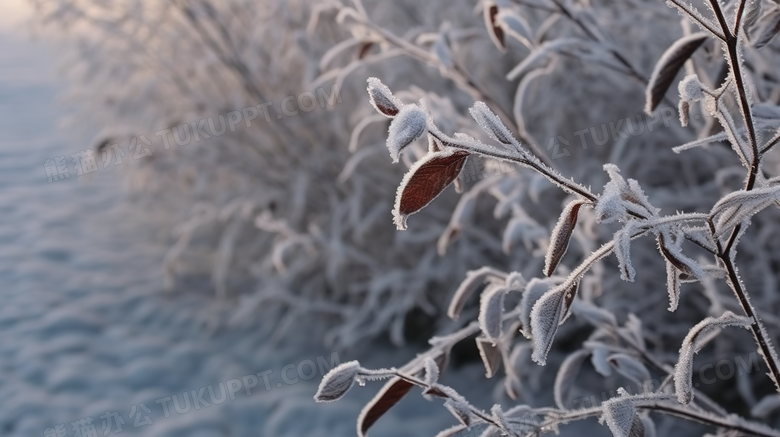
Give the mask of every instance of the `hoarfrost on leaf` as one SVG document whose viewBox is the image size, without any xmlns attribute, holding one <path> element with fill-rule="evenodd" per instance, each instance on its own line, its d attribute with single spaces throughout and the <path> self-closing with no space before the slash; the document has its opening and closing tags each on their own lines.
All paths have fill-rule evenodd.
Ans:
<svg viewBox="0 0 780 437">
<path fill-rule="evenodd" d="M 350 361 L 339 365 L 328 372 L 323 378 L 317 392 L 313 398 L 318 402 L 333 402 L 343 397 L 352 386 L 361 370 L 360 365 L 358 361 Z"/>
<path fill-rule="evenodd" d="M 427 114 L 418 106 L 414 104 L 410 104 L 402 107 L 390 124 L 387 140 L 387 146 L 394 163 L 397 163 L 401 154 L 405 148 L 418 139 L 425 133 L 427 122 Z"/>
</svg>

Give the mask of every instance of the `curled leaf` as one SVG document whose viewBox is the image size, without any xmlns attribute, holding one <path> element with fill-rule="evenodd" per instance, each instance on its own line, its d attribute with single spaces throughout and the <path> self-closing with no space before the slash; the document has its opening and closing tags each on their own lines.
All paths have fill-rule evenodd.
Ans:
<svg viewBox="0 0 780 437">
<path fill-rule="evenodd" d="M 678 72 L 684 64 L 703 43 L 708 37 L 707 33 L 699 32 L 680 38 L 667 49 L 656 64 L 652 73 L 646 89 L 646 105 L 645 110 L 649 115 L 656 109 L 658 105 L 663 99 Z"/>
<path fill-rule="evenodd" d="M 644 364 L 643 364 L 633 357 L 629 355 L 621 353 L 617 353 L 609 356 L 607 360 L 618 373 L 637 383 L 644 383 L 650 380 L 650 374 Z"/>
<path fill-rule="evenodd" d="M 614 398 L 602 403 L 603 417 L 614 437 L 644 437 L 645 432 L 644 428 L 644 424 L 637 414 L 636 409 L 631 399 L 626 396 L 626 392 L 621 388 L 617 390 L 622 396 Z"/>
<path fill-rule="evenodd" d="M 483 13 L 485 24 L 491 39 L 496 46 L 501 52 L 505 52 L 506 48 L 504 31 L 496 20 L 496 17 L 499 12 L 499 7 L 492 1 L 490 2 L 485 2 Z"/>
<path fill-rule="evenodd" d="M 754 39 L 753 46 L 758 49 L 770 43 L 780 31 L 780 10 L 776 9 L 768 13 L 762 19 L 762 25 Z"/>
<path fill-rule="evenodd" d="M 412 383 L 398 377 L 395 377 L 387 382 L 380 391 L 363 409 L 358 417 L 357 426 L 357 432 L 359 437 L 365 437 L 367 432 L 372 425 L 383 415 L 407 394 L 413 386 Z"/>
<path fill-rule="evenodd" d="M 576 225 L 579 211 L 582 205 L 587 202 L 580 200 L 575 200 L 568 204 L 561 214 L 559 219 L 551 234 L 550 243 L 545 258 L 544 274 L 548 277 L 552 275 L 565 254 L 567 250 L 572 233 Z"/>
<path fill-rule="evenodd" d="M 679 360 L 675 367 L 675 387 L 678 400 L 682 404 L 688 405 L 693 399 L 692 379 L 694 354 L 701 350 L 712 337 L 707 334 L 713 330 L 729 326 L 736 326 L 745 328 L 749 328 L 752 323 L 752 319 L 742 316 L 738 316 L 731 311 L 727 311 L 717 318 L 708 317 L 697 324 L 689 331 L 684 340 L 679 352 Z"/>
<path fill-rule="evenodd" d="M 502 359 L 502 354 L 499 346 L 493 343 L 489 338 L 479 337 L 475 340 L 484 365 L 486 369 L 486 378 L 491 378 L 496 374 Z"/>
<path fill-rule="evenodd" d="M 532 358 L 535 362 L 541 365 L 545 365 L 547 356 L 559 326 L 565 319 L 576 294 L 579 283 L 577 279 L 576 281 L 568 281 L 548 291 L 536 302 L 531 313 L 531 332 L 534 344 L 534 350 Z"/>
<path fill-rule="evenodd" d="M 392 118 L 397 115 L 400 110 L 404 105 L 394 96 L 388 87 L 381 82 L 378 78 L 372 77 L 367 79 L 368 85 L 368 91 L 371 103 L 377 111 L 386 116 Z"/>
<path fill-rule="evenodd" d="M 520 306 L 521 309 L 520 320 L 522 324 L 522 332 L 525 337 L 529 339 L 532 339 L 531 328 L 531 315 L 533 308 L 536 303 L 554 284 L 553 280 L 547 279 L 532 278 L 527 285 L 522 298 Z"/>
<path fill-rule="evenodd" d="M 428 356 L 424 361 L 425 383 L 429 385 L 432 385 L 438 382 L 439 376 L 439 369 L 438 365 L 434 359 Z"/>
<path fill-rule="evenodd" d="M 692 278 L 703 279 L 705 275 L 701 267 L 697 262 L 683 254 L 679 246 L 682 236 L 678 234 L 676 244 L 671 244 L 668 237 L 662 231 L 657 238 L 659 250 L 666 260 L 674 266 L 678 270 L 684 274 Z"/>
<path fill-rule="evenodd" d="M 316 402 L 332 402 L 337 400 L 344 396 L 354 383 L 361 369 L 360 365 L 358 361 L 350 361 L 339 365 L 329 371 L 323 378 L 317 392 L 314 397 Z"/>
<path fill-rule="evenodd" d="M 506 273 L 497 270 L 489 267 L 483 267 L 476 270 L 468 271 L 465 278 L 461 283 L 455 293 L 450 303 L 448 310 L 448 316 L 453 319 L 457 319 L 461 313 L 467 299 L 481 286 L 490 278 L 494 278 L 503 279 L 507 277 Z"/>
<path fill-rule="evenodd" d="M 391 123 L 388 131 L 387 146 L 394 163 L 398 162 L 400 155 L 406 147 L 419 138 L 425 133 L 427 122 L 427 115 L 421 108 L 413 104 L 403 106 Z"/>
<path fill-rule="evenodd" d="M 481 299 L 480 310 L 478 318 L 481 329 L 487 338 L 494 343 L 498 343 L 501 333 L 502 317 L 504 309 L 504 297 L 507 290 L 501 286 L 490 286 L 481 294 Z"/>
<path fill-rule="evenodd" d="M 513 144 L 515 141 L 510 131 L 503 123 L 498 116 L 494 114 L 484 102 L 477 101 L 469 110 L 470 114 L 485 132 L 494 140 L 507 145 Z"/>
<path fill-rule="evenodd" d="M 561 409 L 567 409 L 569 395 L 582 365 L 586 358 L 590 355 L 590 351 L 585 349 L 581 349 L 569 355 L 560 366 L 554 384 L 554 396 L 556 405 Z"/>
<path fill-rule="evenodd" d="M 578 318 L 581 317 L 596 328 L 600 327 L 609 326 L 616 327 L 617 323 L 614 314 L 609 311 L 599 307 L 593 304 L 576 298 L 572 305 L 572 311 Z"/>
<path fill-rule="evenodd" d="M 444 150 L 439 152 L 430 153 L 415 163 L 405 176 L 397 191 L 395 206 L 393 213 L 396 225 L 401 230 L 406 229 L 406 220 L 408 216 L 419 211 L 440 195 L 442 191 L 454 181 L 462 170 L 465 160 L 469 156 L 468 152 L 452 150 Z"/>
</svg>

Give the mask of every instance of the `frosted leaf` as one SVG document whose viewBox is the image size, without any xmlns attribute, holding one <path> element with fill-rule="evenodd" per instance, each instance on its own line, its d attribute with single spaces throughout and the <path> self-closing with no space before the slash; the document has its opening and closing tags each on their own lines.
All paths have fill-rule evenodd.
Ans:
<svg viewBox="0 0 780 437">
<path fill-rule="evenodd" d="M 620 330 L 624 332 L 634 339 L 635 343 L 640 350 L 645 350 L 645 343 L 643 334 L 642 325 L 641 319 L 632 313 L 629 313 L 626 321 L 624 325 Z"/>
<path fill-rule="evenodd" d="M 507 289 L 501 286 L 494 285 L 488 286 L 481 296 L 480 306 L 480 310 L 478 318 L 480 327 L 485 335 L 489 339 L 494 343 L 498 343 L 501 333 L 502 317 L 504 310 L 504 299 Z"/>
<path fill-rule="evenodd" d="M 695 73 L 687 76 L 679 82 L 678 89 L 681 99 L 690 102 L 697 102 L 703 99 L 705 95 L 704 91 L 704 87 Z"/>
<path fill-rule="evenodd" d="M 410 104 L 402 107 L 393 120 L 390 125 L 386 144 L 393 162 L 397 163 L 402 152 L 407 147 L 413 142 L 421 137 L 426 132 L 427 120 L 427 114 L 418 106 L 414 104 Z"/>
<path fill-rule="evenodd" d="M 613 182 L 609 182 L 605 186 L 595 205 L 594 210 L 596 217 L 598 223 L 609 223 L 622 220 L 625 216 L 627 212 L 621 194 L 620 188 Z"/>
<path fill-rule="evenodd" d="M 470 114 L 479 125 L 490 137 L 490 138 L 503 144 L 510 145 L 516 143 L 516 141 L 507 127 L 503 123 L 498 116 L 494 114 L 484 102 L 478 101 L 468 110 Z"/>
<path fill-rule="evenodd" d="M 441 32 L 431 48 L 433 52 L 439 60 L 442 66 L 445 70 L 453 68 L 454 66 L 452 55 L 446 32 Z"/>
<path fill-rule="evenodd" d="M 572 311 L 578 318 L 581 317 L 595 327 L 616 326 L 617 324 L 614 314 L 607 310 L 596 306 L 591 303 L 576 298 L 572 305 Z"/>
<path fill-rule="evenodd" d="M 706 277 L 706 275 L 698 262 L 684 255 L 681 249 L 681 242 L 684 237 L 681 231 L 675 234 L 677 241 L 671 242 L 669 234 L 662 232 L 659 233 L 657 239 L 659 250 L 665 259 L 675 267 L 679 271 L 690 277 L 700 280 Z"/>
<path fill-rule="evenodd" d="M 525 337 L 529 339 L 532 339 L 531 328 L 531 314 L 533 307 L 538 300 L 555 284 L 553 280 L 545 279 L 533 278 L 527 285 L 522 298 L 520 306 L 521 309 L 520 320 L 522 324 L 522 332 Z"/>
<path fill-rule="evenodd" d="M 479 437 L 504 437 L 504 433 L 498 428 L 492 425 L 488 425 L 490 426 L 487 426 Z"/>
<path fill-rule="evenodd" d="M 612 374 L 612 368 L 611 364 L 607 360 L 608 356 L 611 354 L 610 350 L 605 347 L 597 347 L 592 350 L 591 357 L 591 362 L 596 371 L 603 376 L 607 377 Z"/>
<path fill-rule="evenodd" d="M 757 35 L 754 39 L 753 46 L 756 48 L 760 48 L 771 42 L 780 31 L 780 10 L 774 9 L 776 10 L 770 12 L 762 18 L 763 24 L 757 33 Z"/>
<path fill-rule="evenodd" d="M 656 427 L 654 421 L 649 416 L 645 415 L 641 415 L 640 418 L 642 420 L 644 427 L 644 435 L 641 437 L 656 437 Z"/>
<path fill-rule="evenodd" d="M 757 188 L 749 191 L 741 190 L 733 192 L 725 196 L 714 205 L 710 213 L 710 217 L 714 219 L 718 218 L 716 229 L 716 236 L 723 234 L 730 228 L 743 221 L 780 199 L 780 186 L 776 186 Z"/>
<path fill-rule="evenodd" d="M 522 382 L 520 376 L 524 365 L 530 361 L 530 356 L 532 352 L 532 347 L 530 343 L 522 342 L 514 346 L 505 364 L 505 371 L 506 375 L 505 382 L 505 388 L 508 395 L 513 399 L 517 399 L 521 393 L 522 387 Z"/>
<path fill-rule="evenodd" d="M 499 404 L 494 404 L 491 408 L 492 417 L 494 421 L 498 424 L 503 432 L 508 435 L 512 435 L 511 426 Z"/>
<path fill-rule="evenodd" d="M 371 77 L 367 79 L 368 85 L 368 91 L 371 103 L 378 112 L 390 118 L 396 116 L 404 105 L 401 101 L 394 96 L 388 87 L 381 82 L 378 78 Z"/>
<path fill-rule="evenodd" d="M 349 361 L 341 364 L 332 369 L 324 376 L 314 397 L 316 402 L 333 402 L 343 397 L 352 386 L 361 370 L 360 365 L 358 361 Z"/>
<path fill-rule="evenodd" d="M 689 111 L 690 105 L 688 101 L 681 99 L 678 103 L 679 120 L 682 127 L 686 127 L 689 125 L 690 117 Z"/>
<path fill-rule="evenodd" d="M 725 132 L 722 132 L 700 139 L 689 142 L 673 148 L 672 149 L 675 153 L 679 153 L 686 150 L 693 148 L 702 146 L 707 145 L 711 143 L 724 141 L 728 139 L 728 136 Z"/>
<path fill-rule="evenodd" d="M 556 406 L 561 409 L 567 409 L 569 395 L 582 365 L 585 360 L 590 354 L 589 350 L 580 349 L 567 357 L 560 366 L 554 384 L 554 395 Z"/>
<path fill-rule="evenodd" d="M 759 418 L 766 418 L 775 411 L 780 408 L 780 395 L 772 394 L 773 395 L 768 395 L 761 399 L 757 404 L 752 407 L 751 412 L 751 416 Z"/>
<path fill-rule="evenodd" d="M 500 347 L 493 343 L 490 339 L 482 337 L 478 337 L 476 341 L 480 356 L 486 369 L 486 378 L 491 378 L 496 374 L 502 359 L 502 355 Z"/>
<path fill-rule="evenodd" d="M 565 254 L 567 250 L 572 233 L 576 225 L 579 211 L 582 205 L 588 202 L 580 200 L 576 200 L 569 203 L 562 212 L 556 225 L 552 232 L 547 252 L 545 258 L 544 274 L 548 277 L 552 275 Z"/>
<path fill-rule="evenodd" d="M 622 280 L 630 282 L 634 282 L 636 272 L 631 262 L 630 249 L 631 235 L 634 233 L 637 226 L 637 222 L 632 220 L 619 231 L 615 235 L 615 254 L 618 260 Z"/>
<path fill-rule="evenodd" d="M 646 113 L 651 114 L 662 100 L 677 74 L 683 65 L 704 42 L 708 37 L 707 33 L 699 32 L 680 38 L 667 49 L 656 64 L 646 87 L 646 105 L 645 109 Z"/>
<path fill-rule="evenodd" d="M 694 354 L 698 352 L 706 343 L 711 337 L 705 336 L 710 330 L 731 326 L 736 326 L 748 329 L 752 323 L 752 319 L 742 316 L 738 316 L 731 311 L 727 311 L 717 318 L 707 317 L 692 328 L 686 336 L 679 351 L 679 360 L 675 367 L 675 389 L 679 402 L 686 405 L 690 403 L 693 399 L 692 375 Z"/>
<path fill-rule="evenodd" d="M 622 396 L 614 398 L 602 403 L 603 418 L 612 433 L 614 437 L 644 437 L 644 424 L 636 413 L 636 410 L 632 401 L 629 397 L 625 396 L 626 392 L 621 388 L 617 390 Z"/>
<path fill-rule="evenodd" d="M 484 1 L 483 15 L 486 27 L 491 39 L 497 48 L 502 52 L 506 52 L 506 46 L 504 32 L 497 22 L 496 17 L 499 11 L 498 6 L 492 1 Z"/>
<path fill-rule="evenodd" d="M 490 278 L 495 278 L 502 279 L 507 277 L 506 273 L 497 270 L 489 267 L 483 267 L 476 270 L 468 271 L 465 278 L 461 283 L 455 293 L 450 303 L 447 314 L 451 319 L 457 319 L 461 313 L 467 299 L 481 286 Z"/>
<path fill-rule="evenodd" d="M 456 400 L 448 399 L 444 404 L 445 408 L 447 408 L 458 420 L 463 426 L 470 427 L 472 424 L 472 417 L 471 412 L 467 404 L 460 402 Z"/>
<path fill-rule="evenodd" d="M 452 437 L 458 434 L 467 429 L 467 426 L 463 425 L 464 424 L 460 424 L 446 429 L 438 433 L 435 437 Z"/>
<path fill-rule="evenodd" d="M 667 260 L 665 263 L 667 275 L 667 288 L 670 304 L 668 310 L 674 312 L 678 307 L 680 295 L 680 282 L 678 274 L 678 270 L 674 267 L 674 265 Z"/>
<path fill-rule="evenodd" d="M 365 406 L 358 417 L 357 426 L 357 433 L 359 437 L 365 437 L 368 430 L 375 422 L 399 401 L 408 393 L 413 386 L 413 384 L 399 377 L 395 377 L 386 383 L 373 399 Z"/>
<path fill-rule="evenodd" d="M 531 313 L 531 330 L 534 346 L 532 359 L 537 363 L 543 366 L 546 362 L 546 358 L 558 329 L 559 325 L 564 321 L 578 288 L 579 280 L 566 282 L 546 292 L 535 304 Z"/>
<path fill-rule="evenodd" d="M 510 272 L 507 276 L 505 281 L 505 285 L 508 291 L 522 291 L 525 287 L 527 285 L 527 281 L 523 277 L 521 273 L 517 272 Z"/>
<path fill-rule="evenodd" d="M 429 153 L 414 164 L 407 173 L 398 188 L 393 213 L 395 224 L 399 230 L 406 229 L 406 221 L 407 217 L 421 210 L 437 197 L 459 176 L 469 152 L 457 151 L 450 148 L 439 152 Z"/>
<path fill-rule="evenodd" d="M 425 384 L 432 385 L 437 383 L 439 376 L 439 368 L 435 360 L 430 357 L 426 357 L 424 361 L 425 379 Z"/>
<path fill-rule="evenodd" d="M 530 49 L 533 49 L 533 45 L 531 41 L 533 38 L 530 26 L 522 16 L 509 9 L 500 9 L 497 18 L 499 24 L 504 31 Z"/>
<path fill-rule="evenodd" d="M 506 76 L 509 81 L 514 80 L 525 74 L 535 63 L 552 53 L 564 51 L 568 49 L 581 47 L 583 43 L 582 39 L 572 38 L 561 38 L 546 42 L 538 47 L 533 51 L 519 64 L 510 71 Z"/>
<path fill-rule="evenodd" d="M 631 380 L 640 384 L 650 380 L 651 376 L 645 365 L 633 357 L 629 355 L 621 353 L 617 353 L 609 356 L 607 360 L 617 371 L 617 372 Z"/>
<path fill-rule="evenodd" d="M 639 184 L 635 179 L 628 178 L 627 183 L 627 187 L 623 195 L 624 199 L 643 207 L 649 214 L 654 215 L 661 211 L 652 205 Z"/>
<path fill-rule="evenodd" d="M 744 32 L 744 34 L 749 34 L 752 28 L 762 13 L 761 2 L 760 0 L 753 0 L 747 2 L 745 9 L 743 12 L 742 26 L 741 32 Z"/>
</svg>

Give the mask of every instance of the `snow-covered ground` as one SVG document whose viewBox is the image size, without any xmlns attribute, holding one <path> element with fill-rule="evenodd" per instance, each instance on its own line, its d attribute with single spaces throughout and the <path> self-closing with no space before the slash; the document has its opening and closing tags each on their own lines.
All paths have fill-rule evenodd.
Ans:
<svg viewBox="0 0 780 437">
<path fill-rule="evenodd" d="M 20 34 L 1 31 L 0 37 L 0 263 L 0 436 L 91 436 L 120 434 L 153 436 L 352 436 L 360 408 L 380 386 L 353 390 L 342 402 L 317 406 L 312 398 L 323 372 L 334 363 L 359 358 L 373 366 L 402 365 L 415 351 L 379 347 L 360 351 L 334 351 L 306 341 L 305 326 L 298 337 L 281 344 L 268 344 L 268 339 L 251 326 L 230 329 L 223 323 L 231 309 L 203 292 L 165 292 L 161 266 L 171 228 L 164 215 L 124 192 L 120 173 L 113 167 L 104 169 L 98 157 L 98 170 L 87 177 L 77 177 L 70 155 L 88 147 L 84 139 L 56 126 L 68 108 L 55 100 L 63 85 L 56 74 L 54 53 Z M 371 435 L 431 436 L 454 423 L 454 419 L 437 404 L 413 394 L 378 423 Z M 477 366 L 469 366 L 452 377 L 455 387 L 476 387 L 484 372 Z M 45 161 L 59 158 L 70 168 L 70 178 L 48 182 Z"/>
</svg>

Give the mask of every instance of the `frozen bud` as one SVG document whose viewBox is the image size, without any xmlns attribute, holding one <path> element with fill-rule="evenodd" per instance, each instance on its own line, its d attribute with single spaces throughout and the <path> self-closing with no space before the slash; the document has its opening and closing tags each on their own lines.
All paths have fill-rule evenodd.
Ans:
<svg viewBox="0 0 780 437">
<path fill-rule="evenodd" d="M 695 102 L 704 99 L 704 87 L 695 74 L 693 74 L 685 77 L 678 85 L 678 89 L 681 99 L 690 102 Z"/>
<path fill-rule="evenodd" d="M 412 104 L 402 107 L 391 123 L 387 140 L 387 145 L 393 162 L 398 162 L 399 157 L 403 150 L 413 142 L 418 139 L 425 133 L 427 124 L 427 115 L 419 106 Z"/>
</svg>

